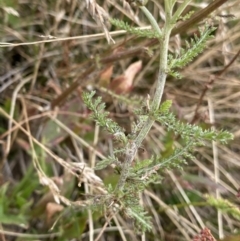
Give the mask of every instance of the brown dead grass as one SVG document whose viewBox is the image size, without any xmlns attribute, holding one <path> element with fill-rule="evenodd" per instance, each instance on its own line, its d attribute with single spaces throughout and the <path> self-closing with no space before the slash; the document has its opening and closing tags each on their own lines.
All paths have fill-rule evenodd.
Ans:
<svg viewBox="0 0 240 241">
<path fill-rule="evenodd" d="M 112 138 L 107 135 L 89 120 L 89 113 L 81 99 L 82 90 L 97 88 L 99 95 L 104 95 L 98 83 L 99 75 L 105 68 L 113 64 L 113 78 L 122 74 L 131 63 L 137 60 L 143 60 L 143 68 L 134 82 L 135 87 L 129 96 L 146 102 L 146 94 L 150 92 L 156 75 L 158 48 L 144 48 L 147 40 L 135 38 L 112 28 L 112 36 L 116 44 L 108 44 L 105 38 L 107 25 L 101 17 L 104 13 L 90 8 L 91 14 L 86 9 L 86 2 L 74 0 L 70 1 L 24 1 L 13 4 L 12 8 L 19 13 L 19 17 L 10 15 L 3 9 L 4 18 L 1 22 L 1 41 L 0 94 L 2 121 L 1 139 L 3 159 L 2 167 L 2 183 L 10 181 L 17 182 L 23 178 L 29 165 L 33 162 L 38 173 L 41 183 L 49 186 L 55 197 L 67 205 L 70 201 L 64 197 L 65 188 L 53 178 L 59 178 L 60 182 L 67 182 L 69 175 L 66 168 L 83 184 L 85 195 L 105 192 L 102 182 L 113 170 L 108 170 L 97 175 L 93 171 L 95 164 L 110 153 L 113 146 Z M 153 235 L 148 235 L 141 240 L 190 240 L 200 232 L 206 225 L 217 238 L 229 235 L 239 229 L 239 221 L 212 208 L 199 206 L 196 200 L 205 193 L 223 197 L 235 202 L 240 180 L 239 175 L 240 132 L 239 128 L 240 108 L 239 56 L 225 72 L 221 73 L 239 51 L 240 37 L 239 25 L 240 7 L 238 0 L 231 0 L 219 9 L 207 20 L 218 27 L 215 36 L 209 43 L 208 48 L 181 72 L 184 77 L 180 80 L 169 78 L 166 85 L 165 98 L 173 100 L 173 110 L 180 119 L 187 122 L 193 122 L 206 127 L 229 130 L 236 138 L 225 147 L 214 142 L 196 152 L 196 159 L 190 162 L 181 172 L 172 170 L 164 174 L 165 179 L 162 184 L 147 190 L 142 196 L 142 201 L 153 218 Z M 144 17 L 133 7 L 128 6 L 124 7 L 121 1 L 98 1 L 99 6 L 111 16 L 126 19 L 140 27 L 148 25 Z M 141 155 L 145 158 L 167 151 L 168 142 L 165 130 L 156 123 L 144 143 L 145 152 Z M 112 96 L 113 100 L 106 105 L 112 117 L 127 129 L 135 118 L 133 114 L 134 104 L 119 104 L 119 99 Z M 122 217 L 117 216 L 112 227 L 106 229 L 109 240 L 130 240 L 139 240 Z M 33 158 L 26 153 L 37 151 L 36 145 L 44 152 L 47 163 L 51 163 L 54 174 L 49 178 L 41 168 L 37 155 Z M 88 225 L 82 236 L 93 237 L 94 232 L 98 233 L 102 225 L 101 221 L 94 219 L 92 213 L 88 211 Z M 175 52 L 184 44 L 184 38 L 193 34 L 197 28 L 191 28 L 185 35 L 172 37 L 170 51 Z M 149 2 L 149 8 L 161 25 L 162 1 L 158 3 Z M 71 201 L 73 205 L 82 206 L 86 204 L 84 200 L 79 200 L 73 193 Z M 203 8 L 204 4 L 193 3 L 191 7 L 196 10 Z M 233 14 L 234 18 L 216 17 L 217 14 Z M 13 231 L 24 232 L 21 228 L 13 227 Z M 139 55 L 135 55 L 133 49 L 139 48 Z M 175 146 L 182 145 L 175 140 Z M 37 196 L 36 202 L 42 197 Z"/>
</svg>

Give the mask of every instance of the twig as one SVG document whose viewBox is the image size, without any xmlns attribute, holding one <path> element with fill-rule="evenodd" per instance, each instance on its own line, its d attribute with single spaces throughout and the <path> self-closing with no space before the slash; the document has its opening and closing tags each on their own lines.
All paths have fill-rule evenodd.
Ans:
<svg viewBox="0 0 240 241">
<path fill-rule="evenodd" d="M 109 217 L 107 221 L 105 223 L 97 237 L 94 241 L 99 241 L 104 232 L 107 227 L 107 226 L 113 217 L 112 215 L 111 217 Z"/>
</svg>

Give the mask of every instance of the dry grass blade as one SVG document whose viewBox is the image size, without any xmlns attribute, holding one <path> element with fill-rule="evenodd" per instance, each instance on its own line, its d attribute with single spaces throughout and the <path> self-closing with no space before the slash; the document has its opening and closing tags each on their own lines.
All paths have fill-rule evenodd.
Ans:
<svg viewBox="0 0 240 241">
<path fill-rule="evenodd" d="M 112 217 L 107 211 L 111 203 L 118 204 L 114 198 L 104 206 L 94 205 L 116 186 L 121 168 L 114 170 L 110 167 L 103 170 L 94 170 L 96 164 L 112 155 L 116 146 L 120 152 L 123 146 L 116 144 L 115 136 L 109 134 L 90 119 L 90 113 L 82 101 L 82 93 L 87 90 L 95 90 L 98 96 L 110 95 L 111 100 L 105 105 L 110 117 L 126 130 L 125 135 L 130 134 L 138 117 L 134 112 L 142 105 L 144 111 L 149 109 L 149 100 L 146 96 L 152 91 L 157 73 L 157 61 L 159 57 L 158 40 L 149 40 L 134 37 L 124 30 L 117 30 L 109 25 L 109 16 L 123 20 L 142 30 L 150 28 L 145 18 L 135 5 L 124 5 L 125 1 L 107 0 L 65 0 L 49 1 L 25 0 L 23 1 L 5 1 L 2 7 L 0 51 L 1 64 L 0 69 L 0 140 L 2 157 L 0 180 L 0 205 L 3 210 L 0 214 L 0 239 L 43 239 L 60 241 L 63 237 L 67 240 L 79 239 L 92 241 L 96 238 L 114 240 L 139 240 L 127 213 L 121 212 Z M 163 178 L 162 182 L 149 186 L 142 196 L 142 203 L 151 218 L 153 226 L 152 232 L 146 232 L 141 238 L 146 241 L 164 240 L 214 241 L 219 238 L 231 236 L 239 229 L 239 220 L 230 213 L 218 212 L 216 208 L 206 203 L 205 195 L 223 197 L 233 203 L 239 203 L 240 169 L 240 133 L 239 129 L 240 113 L 239 57 L 240 53 L 239 32 L 240 9 L 239 0 L 192 1 L 189 9 L 195 12 L 187 21 L 179 20 L 171 35 L 169 52 L 174 55 L 185 45 L 185 41 L 199 33 L 197 27 L 203 20 L 218 28 L 205 51 L 180 71 L 183 77 L 180 81 L 168 76 L 163 100 L 171 99 L 173 103 L 171 109 L 183 123 L 198 123 L 204 129 L 226 129 L 234 134 L 235 139 L 226 146 L 215 143 L 209 143 L 195 151 L 196 158 L 191 161 L 181 170 L 159 173 Z M 167 157 L 177 148 L 181 148 L 184 144 L 159 123 L 155 123 L 148 136 L 137 152 L 137 156 L 130 168 L 134 168 L 138 160 L 149 160 L 154 156 Z M 161 27 L 164 23 L 163 8 L 163 1 L 148 1 L 147 6 Z M 101 87 L 114 86 L 114 80 L 129 74 L 131 82 L 120 94 Z M 133 71 L 128 72 L 128 67 L 137 62 L 143 67 L 134 80 Z M 141 180 L 147 180 L 150 173 L 146 173 Z M 124 155 L 120 155 L 118 162 L 124 161 Z M 106 215 L 111 217 L 111 226 L 107 220 Z M 59 200 L 62 205 L 50 204 Z M 176 8 L 184 1 L 176 1 Z M 117 45 L 107 45 L 112 42 L 116 41 Z M 87 205 L 92 210 L 84 211 Z"/>
<path fill-rule="evenodd" d="M 96 22 L 100 22 L 101 25 L 104 31 L 106 38 L 109 44 L 111 42 L 115 43 L 108 31 L 107 24 L 109 19 L 109 15 L 108 14 L 101 6 L 97 4 L 95 0 L 86 0 L 86 2 L 87 8 L 92 16 L 95 20 Z"/>
</svg>

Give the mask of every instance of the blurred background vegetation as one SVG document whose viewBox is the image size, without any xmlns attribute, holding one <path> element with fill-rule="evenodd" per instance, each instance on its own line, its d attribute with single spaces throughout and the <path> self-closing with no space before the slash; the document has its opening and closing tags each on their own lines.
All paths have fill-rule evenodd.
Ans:
<svg viewBox="0 0 240 241">
<path fill-rule="evenodd" d="M 106 102 L 110 116 L 129 132 L 136 117 L 133 112 L 136 107 L 147 101 L 147 94 L 151 92 L 157 72 L 158 46 L 149 42 L 153 40 L 135 37 L 120 31 L 109 25 L 115 44 L 108 44 L 99 21 L 94 20 L 86 7 L 86 0 L 0 0 L 0 48 L 0 104 L 1 108 L 0 119 L 1 168 L 0 179 L 0 240 L 90 240 L 100 232 L 105 222 L 104 210 L 88 211 L 77 205 L 77 201 L 85 200 L 105 184 L 115 185 L 119 176 L 110 168 L 94 173 L 94 165 L 104 156 L 108 156 L 114 145 L 113 137 L 102 130 L 89 118 L 90 112 L 86 109 L 81 97 L 82 91 L 95 89 Z M 206 21 L 217 27 L 213 38 L 209 43 L 207 49 L 185 68 L 180 71 L 182 79 L 168 78 L 163 99 L 171 99 L 173 103 L 172 110 L 179 119 L 187 123 L 194 123 L 206 128 L 224 129 L 234 134 L 234 140 L 225 147 L 214 142 L 196 151 L 196 158 L 180 171 L 171 170 L 161 174 L 164 178 L 160 184 L 152 185 L 141 197 L 142 203 L 152 217 L 153 231 L 142 236 L 136 235 L 132 229 L 132 224 L 119 215 L 114 220 L 106 229 L 101 240 L 192 240 L 206 225 L 216 239 L 224 238 L 229 241 L 240 240 L 240 221 L 230 213 L 221 212 L 207 204 L 204 198 L 206 194 L 224 198 L 239 206 L 240 160 L 240 131 L 239 127 L 240 111 L 240 65 L 239 60 L 240 34 L 239 28 L 240 10 L 239 0 L 232 0 L 227 2 L 202 21 L 180 34 L 171 37 L 169 53 L 179 53 L 181 46 L 185 46 L 185 41 L 197 34 L 199 29 Z M 174 151 L 174 147 L 181 145 L 172 133 L 168 132 L 156 122 L 138 154 L 139 157 L 148 158 L 154 155 L 168 156 Z M 148 22 L 136 7 L 123 4 L 123 1 L 101 0 L 96 2 L 112 17 L 127 21 L 130 25 L 141 27 L 148 26 Z M 133 77 L 133 88 L 123 91 L 120 96 L 110 94 L 103 90 L 121 77 L 131 64 L 142 60 L 142 68 Z M 62 165 L 60 159 L 67 163 L 83 163 L 90 168 L 81 181 L 75 176 L 73 171 Z M 149 1 L 147 6 L 161 26 L 164 18 L 163 1 Z M 55 185 L 61 190 L 61 195 L 75 203 L 73 206 L 55 202 L 56 197 L 51 192 L 51 185 Z M 187 10 L 196 12 L 206 7 L 211 1 L 193 0 Z M 54 184 L 44 182 L 44 175 L 50 178 Z M 79 177 L 83 170 L 75 170 Z M 33 160 L 36 155 L 39 163 Z M 38 164 L 43 173 L 39 173 Z M 112 91 L 118 92 L 113 86 Z"/>
</svg>

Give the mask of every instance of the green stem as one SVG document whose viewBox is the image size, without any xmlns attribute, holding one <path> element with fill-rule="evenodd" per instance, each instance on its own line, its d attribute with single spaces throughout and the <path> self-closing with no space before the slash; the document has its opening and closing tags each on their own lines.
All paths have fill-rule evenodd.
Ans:
<svg viewBox="0 0 240 241">
<path fill-rule="evenodd" d="M 159 67 L 159 71 L 156 83 L 156 88 L 155 92 L 151 106 L 151 111 L 156 111 L 159 107 L 163 93 L 164 88 L 167 75 L 167 61 L 168 51 L 169 41 L 171 30 L 171 28 L 167 29 L 166 29 L 164 36 L 164 39 L 161 41 L 160 46 L 160 52 Z"/>
<path fill-rule="evenodd" d="M 140 8 L 146 16 L 150 22 L 154 30 L 161 36 L 160 41 L 160 48 L 159 71 L 158 76 L 156 82 L 156 88 L 152 102 L 150 108 L 150 113 L 156 112 L 159 108 L 161 101 L 166 81 L 168 64 L 167 62 L 168 54 L 168 49 L 171 32 L 176 21 L 172 21 L 172 13 L 173 7 L 176 1 L 165 0 L 165 5 L 166 21 L 164 26 L 163 33 L 160 29 L 156 21 L 152 15 L 145 6 L 140 6 Z M 125 154 L 125 160 L 122 167 L 122 171 L 115 191 L 123 190 L 126 180 L 128 176 L 129 170 L 134 159 L 138 149 L 143 141 L 146 137 L 154 123 L 154 120 L 149 116 L 139 133 L 135 140 L 128 143 Z M 178 10 L 174 14 L 176 20 L 182 12 L 186 7 L 191 0 L 185 0 L 180 6 Z"/>
<path fill-rule="evenodd" d="M 161 29 L 160 29 L 158 24 L 153 16 L 145 6 L 141 6 L 138 8 L 140 8 L 148 19 L 151 24 L 153 28 L 158 34 L 160 36 L 162 36 L 162 32 Z"/>
<path fill-rule="evenodd" d="M 132 162 L 134 158 L 136 155 L 138 148 L 135 143 L 136 142 L 131 142 L 129 143 L 128 143 L 125 154 L 125 160 L 123 164 L 122 165 L 122 169 L 120 177 L 115 190 L 117 191 L 121 190 L 122 191 L 125 184 L 126 180 L 128 176 L 129 170 L 131 167 Z"/>
<path fill-rule="evenodd" d="M 178 8 L 176 12 L 174 14 L 172 20 L 173 23 L 177 22 L 178 19 L 187 6 L 192 0 L 185 0 Z"/>
<path fill-rule="evenodd" d="M 152 103 L 151 102 L 150 112 L 153 112 L 159 109 L 166 81 L 167 73 L 167 64 L 168 48 L 170 35 L 171 31 L 171 30 L 170 26 L 168 29 L 167 27 L 164 35 L 164 39 L 161 41 L 160 46 L 160 52 L 159 69 L 159 73 L 156 82 L 156 88 Z M 143 140 L 144 140 L 151 128 L 154 123 L 154 119 L 153 121 L 150 116 L 145 123 L 145 124 L 139 133 L 135 141 L 136 145 L 138 148 L 140 147 Z"/>
<path fill-rule="evenodd" d="M 172 5 L 171 0 L 164 0 L 165 10 L 166 15 L 168 12 L 170 12 L 171 7 Z"/>
</svg>

